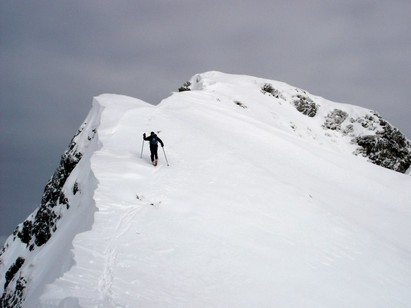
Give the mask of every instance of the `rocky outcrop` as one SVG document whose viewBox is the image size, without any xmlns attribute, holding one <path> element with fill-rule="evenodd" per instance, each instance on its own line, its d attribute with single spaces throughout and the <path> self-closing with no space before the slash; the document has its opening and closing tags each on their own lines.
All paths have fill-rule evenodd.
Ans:
<svg viewBox="0 0 411 308">
<path fill-rule="evenodd" d="M 275 89 L 272 84 L 268 83 L 266 83 L 261 87 L 261 91 L 263 94 L 267 94 L 272 96 L 278 99 L 279 98 L 285 99 L 284 98 L 279 90 Z"/>
<path fill-rule="evenodd" d="M 191 87 L 191 82 L 188 81 L 184 83 L 178 90 L 179 92 L 190 91 L 191 91 L 190 85 Z"/>
<path fill-rule="evenodd" d="M 411 167 L 411 144 L 404 135 L 399 130 L 392 126 L 386 121 L 376 112 L 371 112 L 365 116 L 354 118 L 349 116 L 347 112 L 337 109 L 335 109 L 325 117 L 323 128 L 340 132 L 351 137 L 351 143 L 358 145 L 354 153 L 356 155 L 361 155 L 368 158 L 369 161 L 375 164 L 399 172 L 404 173 Z M 354 126 L 359 126 L 363 132 L 356 134 Z"/>
<path fill-rule="evenodd" d="M 353 141 L 360 146 L 355 153 L 360 154 L 368 158 L 373 163 L 386 168 L 403 173 L 404 173 L 411 167 L 411 144 L 399 130 L 393 127 L 387 122 L 381 118 L 377 113 L 375 116 L 379 121 L 379 123 L 382 128 L 373 135 L 368 135 L 356 137 Z"/>
<path fill-rule="evenodd" d="M 67 180 L 74 169 L 82 159 L 83 155 L 79 147 L 80 142 L 84 148 L 84 144 L 89 144 L 96 134 L 96 129 L 90 130 L 85 122 L 80 128 L 72 139 L 67 149 L 61 157 L 59 165 L 51 178 L 46 185 L 43 194 L 40 205 L 36 211 L 17 227 L 13 234 L 13 241 L 20 241 L 26 245 L 28 252 L 32 251 L 48 242 L 57 229 L 59 221 L 70 207 L 69 200 L 62 190 L 65 185 Z M 5 274 L 5 280 L 4 291 L 0 300 L 1 307 L 21 307 L 25 297 L 24 292 L 28 279 L 24 273 L 25 259 L 22 257 L 17 257 L 15 261 L 10 267 Z M 74 195 L 80 191 L 77 181 L 72 189 Z M 0 254 L 0 263 L 3 263 L 2 256 L 8 247 L 6 243 Z"/>
<path fill-rule="evenodd" d="M 341 125 L 348 117 L 348 113 L 344 111 L 338 109 L 334 109 L 331 113 L 327 115 L 325 119 L 325 123 L 323 125 L 324 128 L 334 130 L 341 130 Z"/>
<path fill-rule="evenodd" d="M 15 232 L 15 235 L 32 250 L 37 246 L 41 246 L 46 243 L 57 228 L 57 222 L 61 217 L 61 211 L 55 211 L 57 205 L 63 205 L 67 210 L 70 206 L 67 199 L 62 191 L 62 189 L 67 179 L 82 157 L 82 153 L 77 151 L 75 138 L 81 131 L 79 130 L 75 137 L 72 140 L 68 148 L 61 157 L 60 163 L 54 174 L 45 187 L 40 206 L 35 214 L 33 219 L 24 221 L 22 225 L 18 226 Z"/>
<path fill-rule="evenodd" d="M 309 97 L 305 95 L 297 94 L 294 98 L 293 104 L 299 112 L 310 117 L 314 117 L 317 113 L 319 106 Z"/>
<path fill-rule="evenodd" d="M 0 307 L 10 307 L 17 308 L 22 307 L 22 304 L 24 300 L 24 291 L 26 287 L 27 283 L 27 281 L 24 277 L 20 276 L 17 278 L 16 283 L 14 289 L 7 292 L 5 291 L 2 296 L 0 300 Z"/>
</svg>

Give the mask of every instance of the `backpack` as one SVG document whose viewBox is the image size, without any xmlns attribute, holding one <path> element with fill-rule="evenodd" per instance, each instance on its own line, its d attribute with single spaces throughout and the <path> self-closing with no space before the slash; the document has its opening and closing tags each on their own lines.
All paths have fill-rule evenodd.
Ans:
<svg viewBox="0 0 411 308">
<path fill-rule="evenodd" d="M 157 137 L 155 134 L 150 140 L 150 145 L 154 146 L 157 145 L 158 141 L 157 142 Z"/>
</svg>

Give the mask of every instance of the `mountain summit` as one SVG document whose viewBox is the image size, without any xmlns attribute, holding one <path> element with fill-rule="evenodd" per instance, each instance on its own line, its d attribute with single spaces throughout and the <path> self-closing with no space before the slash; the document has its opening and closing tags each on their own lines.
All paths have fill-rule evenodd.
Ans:
<svg viewBox="0 0 411 308">
<path fill-rule="evenodd" d="M 411 145 L 405 136 L 375 112 L 356 106 L 332 102 L 281 82 L 246 76 L 207 72 L 193 77 L 176 92 L 156 106 L 126 96 L 106 94 L 94 98 L 91 111 L 63 154 L 58 168 L 46 186 L 40 205 L 15 231 L 7 240 L 0 256 L 1 307 L 361 307 L 406 307 L 411 301 L 411 243 L 409 239 L 411 212 Z M 143 143 L 143 133 L 155 132 L 164 142 L 157 168 L 151 165 L 148 144 Z"/>
</svg>

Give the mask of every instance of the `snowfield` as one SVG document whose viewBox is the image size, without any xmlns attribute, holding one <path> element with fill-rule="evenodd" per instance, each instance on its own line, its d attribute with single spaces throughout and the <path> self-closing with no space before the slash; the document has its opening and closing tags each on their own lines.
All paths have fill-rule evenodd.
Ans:
<svg viewBox="0 0 411 308">
<path fill-rule="evenodd" d="M 57 205 L 60 215 L 55 232 L 45 244 L 30 251 L 14 236 L 9 236 L 0 263 L 0 286 L 5 284 L 5 274 L 19 256 L 26 260 L 4 291 L 14 289 L 19 276 L 25 279 L 23 307 L 323 307 L 411 307 L 411 177 L 370 163 L 364 157 L 353 155 L 357 147 L 351 141 L 350 134 L 363 135 L 367 130 L 357 122 L 352 121 L 349 134 L 323 127 L 325 119 L 334 109 L 342 110 L 355 119 L 370 114 L 369 110 L 356 106 L 335 103 L 283 83 L 247 76 L 209 72 L 194 76 L 190 81 L 191 91 L 174 93 L 156 106 L 125 96 L 110 94 L 97 96 L 76 143 L 83 156 L 61 188 L 70 206 Z M 170 167 L 166 163 L 163 150 L 159 148 L 159 166 L 153 167 L 150 163 L 148 143 L 143 144 L 142 134 L 156 131 L 165 144 L 164 148 Z M 299 94 L 318 105 L 316 115 L 311 117 L 298 111 L 292 102 Z M 268 82 L 276 89 L 275 94 L 265 93 L 260 89 Z"/>
</svg>

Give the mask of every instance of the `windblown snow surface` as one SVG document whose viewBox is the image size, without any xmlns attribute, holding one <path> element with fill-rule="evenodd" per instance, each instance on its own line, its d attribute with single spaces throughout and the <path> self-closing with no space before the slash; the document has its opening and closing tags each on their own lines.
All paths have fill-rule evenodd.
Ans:
<svg viewBox="0 0 411 308">
<path fill-rule="evenodd" d="M 4 284 L 4 273 L 20 255 L 26 259 L 18 274 L 27 280 L 23 307 L 411 307 L 411 176 L 370 164 L 364 157 L 351 154 L 356 150 L 348 135 L 322 127 L 326 116 L 335 109 L 343 110 L 354 118 L 370 114 L 369 110 L 350 105 L 334 103 L 283 83 L 253 77 L 210 72 L 193 76 L 190 91 L 174 93 L 156 106 L 125 96 L 106 94 L 96 97 L 85 123 L 86 129 L 96 131 L 95 137 L 79 141 L 84 156 L 70 175 L 63 189 L 70 205 L 59 220 L 56 231 L 47 243 L 29 253 L 26 246 L 8 239 L 8 247 L 4 252 L 0 285 Z M 159 147 L 159 166 L 153 167 L 150 163 L 148 144 L 142 144 L 142 133 L 155 131 L 164 142 L 169 167 Z M 305 95 L 319 106 L 314 118 L 301 113 L 290 103 L 296 95 Z M 260 91 L 268 82 L 277 90 L 274 95 Z M 351 131 L 360 134 L 364 126 L 354 123 Z"/>
</svg>

